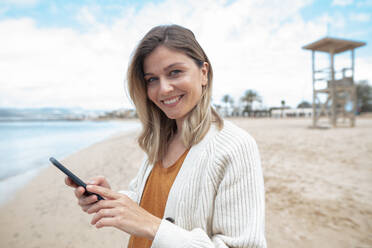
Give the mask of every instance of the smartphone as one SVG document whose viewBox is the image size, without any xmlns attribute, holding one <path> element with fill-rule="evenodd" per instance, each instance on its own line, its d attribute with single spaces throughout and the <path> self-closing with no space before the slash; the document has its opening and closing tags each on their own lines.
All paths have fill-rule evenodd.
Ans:
<svg viewBox="0 0 372 248">
<path fill-rule="evenodd" d="M 79 186 L 80 186 L 84 187 L 85 191 L 84 195 L 85 194 L 87 196 L 92 195 L 92 194 L 97 196 L 98 200 L 104 200 L 104 198 L 98 194 L 94 193 L 92 193 L 86 190 L 86 186 L 87 186 L 82 180 L 75 175 L 58 161 L 54 157 L 50 157 L 49 160 L 50 162 L 64 173 L 76 184 Z"/>
</svg>

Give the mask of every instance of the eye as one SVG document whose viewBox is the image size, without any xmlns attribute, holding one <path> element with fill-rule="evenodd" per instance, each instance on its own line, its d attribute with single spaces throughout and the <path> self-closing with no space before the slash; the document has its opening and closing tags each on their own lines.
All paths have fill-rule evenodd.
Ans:
<svg viewBox="0 0 372 248">
<path fill-rule="evenodd" d="M 173 70 L 168 74 L 171 76 L 176 76 L 182 72 L 181 70 L 175 69 L 177 70 Z"/>
<path fill-rule="evenodd" d="M 151 77 L 147 79 L 145 79 L 145 81 L 148 85 L 149 84 L 153 83 L 157 81 L 157 77 Z"/>
</svg>

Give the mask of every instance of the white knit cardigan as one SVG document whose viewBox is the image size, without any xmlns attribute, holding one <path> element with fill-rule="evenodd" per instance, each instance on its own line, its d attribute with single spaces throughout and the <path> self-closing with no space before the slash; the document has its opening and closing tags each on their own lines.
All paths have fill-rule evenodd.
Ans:
<svg viewBox="0 0 372 248">
<path fill-rule="evenodd" d="M 153 248 L 220 247 L 266 247 L 265 230 L 265 202 L 263 177 L 258 149 L 255 141 L 246 131 L 225 120 L 224 127 L 220 132 L 213 124 L 201 142 L 191 148 L 171 188 L 166 205 L 164 216 L 152 244 Z M 130 184 L 129 191 L 121 191 L 139 204 L 148 177 L 153 167 L 145 158 L 137 175 Z M 165 220 L 171 218 L 173 222 Z"/>
</svg>

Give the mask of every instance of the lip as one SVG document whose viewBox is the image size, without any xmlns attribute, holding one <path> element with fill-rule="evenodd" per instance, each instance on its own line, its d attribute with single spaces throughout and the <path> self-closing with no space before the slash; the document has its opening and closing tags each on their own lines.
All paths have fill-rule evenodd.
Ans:
<svg viewBox="0 0 372 248">
<path fill-rule="evenodd" d="M 162 104 L 163 105 L 167 107 L 173 107 L 177 105 L 183 97 L 185 95 L 178 95 L 180 96 L 175 96 L 171 97 L 161 100 L 160 100 Z M 165 104 L 165 101 L 167 101 L 175 99 L 178 98 L 178 100 L 174 102 L 169 104 Z"/>
</svg>

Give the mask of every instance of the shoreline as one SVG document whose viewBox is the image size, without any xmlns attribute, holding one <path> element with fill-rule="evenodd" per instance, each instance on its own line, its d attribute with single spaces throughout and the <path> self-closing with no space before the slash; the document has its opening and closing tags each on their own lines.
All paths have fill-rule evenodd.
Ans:
<svg viewBox="0 0 372 248">
<path fill-rule="evenodd" d="M 255 138 L 260 151 L 264 175 L 266 196 L 266 228 L 268 247 L 327 247 L 372 247 L 372 198 L 372 172 L 369 165 L 372 160 L 372 119 L 360 118 L 355 128 L 313 129 L 308 128 L 311 124 L 311 119 L 254 119 L 234 118 L 229 120 L 246 130 Z M 94 229 L 90 224 L 91 217 L 80 210 L 71 189 L 63 184 L 63 175 L 53 167 L 48 167 L 43 170 L 15 195 L 13 199 L 0 207 L 0 229 L 1 237 L 0 246 L 12 248 L 25 247 L 125 247 L 129 236 L 113 228 Z M 136 174 L 144 154 L 138 147 L 136 140 L 138 130 L 126 133 L 121 133 L 116 136 L 94 144 L 75 153 L 62 160 L 63 163 L 84 180 L 94 175 L 105 175 L 114 190 L 126 189 L 130 181 Z"/>
<path fill-rule="evenodd" d="M 115 237 L 125 244 L 126 236 L 113 229 L 107 229 L 100 233 L 100 238 L 95 238 L 97 230 L 90 225 L 90 217 L 79 209 L 73 194 L 73 190 L 64 184 L 64 174 L 52 166 L 41 169 L 40 173 L 23 188 L 17 192 L 13 198 L 1 206 L 0 221 L 1 247 L 64 247 L 102 247 L 101 242 L 108 242 Z M 137 145 L 135 141 L 136 131 L 123 132 L 78 151 L 61 160 L 62 163 L 82 179 L 86 180 L 95 175 L 106 175 L 113 187 L 120 185 L 125 189 L 134 175 L 135 168 L 131 168 L 131 173 L 125 173 L 122 163 L 128 163 L 129 159 L 134 161 L 142 159 L 143 153 L 137 149 Z M 126 146 L 129 153 L 124 156 L 112 157 L 113 154 L 119 154 L 122 146 Z M 103 165 L 110 163 L 110 171 Z"/>
<path fill-rule="evenodd" d="M 13 194 L 17 192 L 18 190 L 22 190 L 25 186 L 26 185 L 42 171 L 43 167 L 38 167 L 40 168 L 34 168 L 30 170 L 28 170 L 23 173 L 8 177 L 0 180 L 0 208 L 8 202 L 13 199 Z M 11 189 L 7 188 L 10 185 L 12 185 Z"/>
<path fill-rule="evenodd" d="M 73 144 L 72 149 L 70 144 L 63 144 L 67 141 L 65 139 L 62 143 L 64 151 L 54 154 L 46 154 L 45 160 L 43 154 L 38 153 L 32 153 L 32 160 L 27 160 L 25 164 L 32 165 L 22 168 L 21 166 L 18 170 L 11 173 L 8 172 L 9 175 L 4 177 L 0 179 L 0 207 L 4 205 L 8 201 L 12 198 L 12 194 L 16 193 L 19 190 L 23 187 L 40 173 L 44 169 L 52 165 L 51 164 L 48 159 L 50 155 L 58 155 L 58 159 L 62 160 L 91 146 L 95 144 L 109 139 L 113 137 L 137 130 L 139 130 L 140 126 L 139 122 L 137 121 L 130 120 L 127 125 L 119 130 L 113 129 L 112 133 L 104 131 L 103 135 L 99 135 L 96 137 L 90 137 L 91 140 L 86 142 L 78 142 L 79 145 Z M 117 121 L 111 120 L 113 121 L 104 120 L 106 121 L 96 121 L 99 122 L 103 122 L 108 123 Z M 71 122 L 66 120 L 62 122 L 58 120 L 58 123 L 66 123 Z M 59 150 L 56 142 L 56 146 L 56 151 Z M 21 124 L 28 123 L 26 120 L 26 122 L 22 121 Z M 68 131 L 66 135 L 71 135 Z M 71 144 L 75 141 L 71 140 L 70 142 Z M 11 164 L 12 160 L 7 161 Z M 103 131 L 97 130 L 98 133 Z M 59 139 L 57 135 L 55 139 Z M 40 124 L 40 121 L 35 122 Z M 123 131 L 123 128 L 128 129 Z M 34 152 L 38 151 L 35 148 Z M 54 139 L 51 136 L 50 139 Z"/>
</svg>

